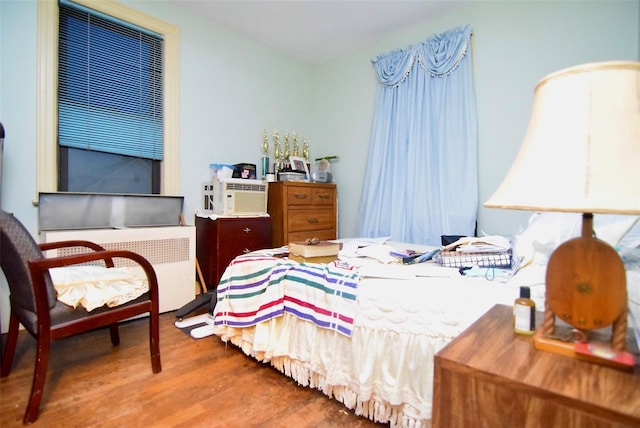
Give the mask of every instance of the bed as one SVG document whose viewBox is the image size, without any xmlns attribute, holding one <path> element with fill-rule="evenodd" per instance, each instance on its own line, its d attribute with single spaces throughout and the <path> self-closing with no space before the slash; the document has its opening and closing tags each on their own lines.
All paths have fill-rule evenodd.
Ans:
<svg viewBox="0 0 640 428">
<path fill-rule="evenodd" d="M 514 240 L 514 269 L 471 268 L 462 276 L 458 268 L 444 268 L 433 261 L 406 266 L 386 258 L 391 252 L 428 251 L 427 247 L 389 242 L 364 243 L 360 240 L 342 240 L 343 246 L 366 248 L 369 256 L 341 256 L 339 261 L 325 264 L 298 263 L 287 259 L 283 249 L 262 250 L 237 257 L 226 270 L 218 287 L 217 300 L 212 319 L 213 331 L 222 341 L 231 343 L 256 360 L 269 364 L 302 386 L 316 388 L 361 416 L 395 427 L 426 427 L 431 425 L 433 382 L 433 363 L 435 354 L 494 305 L 499 303 L 511 305 L 518 296 L 520 286 L 529 286 L 538 311 L 544 309 L 544 281 L 546 256 L 560 243 L 579 232 L 580 219 L 564 215 L 533 215 L 526 229 Z M 640 258 L 636 252 L 639 242 L 636 231 L 626 242 L 621 254 L 627 265 L 630 326 L 640 316 Z M 634 228 L 635 219 L 626 219 L 595 227 L 605 240 L 618 246 Z"/>
</svg>

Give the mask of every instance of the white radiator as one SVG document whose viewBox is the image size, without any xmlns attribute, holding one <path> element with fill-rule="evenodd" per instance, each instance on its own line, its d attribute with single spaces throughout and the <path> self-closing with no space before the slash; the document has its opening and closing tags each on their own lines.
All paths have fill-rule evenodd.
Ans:
<svg viewBox="0 0 640 428">
<path fill-rule="evenodd" d="M 171 226 L 169 227 L 147 227 L 123 229 L 98 229 L 41 231 L 41 238 L 43 242 L 53 242 L 67 240 L 88 240 L 99 244 L 108 249 L 120 249 L 129 250 L 144 256 L 153 266 L 158 279 L 160 312 L 174 311 L 195 298 L 195 226 Z M 84 251 L 80 249 L 60 249 L 49 252 L 53 256 L 61 256 L 75 254 Z M 114 259 L 115 267 L 133 267 L 137 266 L 133 261 L 125 259 Z M 138 267 L 140 275 L 144 275 L 142 269 Z"/>
</svg>

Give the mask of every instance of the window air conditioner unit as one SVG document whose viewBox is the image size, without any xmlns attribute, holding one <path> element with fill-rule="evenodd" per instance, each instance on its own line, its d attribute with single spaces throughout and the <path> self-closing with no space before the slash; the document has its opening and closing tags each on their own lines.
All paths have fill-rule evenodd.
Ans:
<svg viewBox="0 0 640 428">
<path fill-rule="evenodd" d="M 267 209 L 268 185 L 266 181 L 250 179 L 228 178 L 219 178 L 215 177 L 212 184 L 205 184 L 204 205 L 205 212 L 221 215 L 254 216 L 266 215 Z"/>
</svg>

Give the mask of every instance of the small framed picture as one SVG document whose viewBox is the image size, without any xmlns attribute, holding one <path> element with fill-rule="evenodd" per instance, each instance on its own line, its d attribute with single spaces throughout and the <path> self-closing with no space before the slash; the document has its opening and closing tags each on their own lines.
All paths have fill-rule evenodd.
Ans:
<svg viewBox="0 0 640 428">
<path fill-rule="evenodd" d="M 292 169 L 297 171 L 304 172 L 306 175 L 307 182 L 308 181 L 310 180 L 310 173 L 306 162 L 304 158 L 300 157 L 292 156 L 290 156 L 290 160 L 291 166 Z"/>
</svg>

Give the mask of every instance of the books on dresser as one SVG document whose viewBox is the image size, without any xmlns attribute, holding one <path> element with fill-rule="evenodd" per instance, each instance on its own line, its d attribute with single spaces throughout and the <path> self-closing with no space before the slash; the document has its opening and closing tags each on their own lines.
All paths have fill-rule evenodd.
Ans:
<svg viewBox="0 0 640 428">
<path fill-rule="evenodd" d="M 296 241 L 288 243 L 289 254 L 305 257 L 305 258 L 316 257 L 337 256 L 340 249 L 340 244 L 338 243 L 327 241 L 321 241 L 316 244 L 308 244 L 304 241 Z"/>
</svg>

